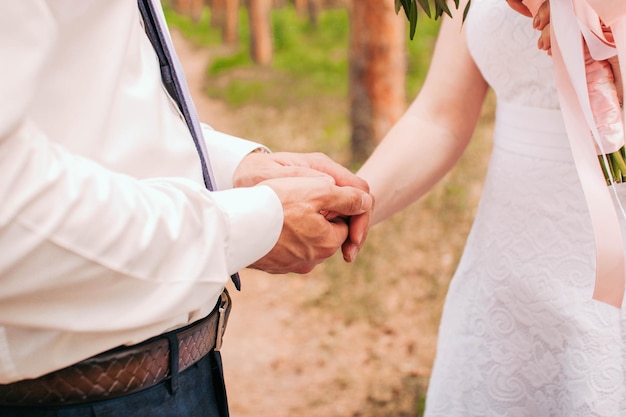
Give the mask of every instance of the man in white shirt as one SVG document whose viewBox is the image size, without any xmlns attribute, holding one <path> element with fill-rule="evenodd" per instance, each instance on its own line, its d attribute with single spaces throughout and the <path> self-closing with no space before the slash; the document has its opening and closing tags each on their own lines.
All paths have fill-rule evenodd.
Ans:
<svg viewBox="0 0 626 417">
<path fill-rule="evenodd" d="M 83 0 L 74 2 L 31 0 L 0 3 L 0 53 L 3 75 L 0 81 L 0 334 L 0 416 L 42 416 L 54 409 L 55 416 L 227 416 L 218 350 L 228 309 L 224 286 L 231 275 L 248 266 L 274 273 L 307 272 L 342 246 L 345 260 L 352 261 L 365 237 L 372 200 L 363 181 L 321 154 L 265 153 L 263 146 L 203 128 L 217 192 L 206 191 L 194 143 L 179 109 L 162 84 L 159 63 L 144 29 L 136 0 Z"/>
</svg>

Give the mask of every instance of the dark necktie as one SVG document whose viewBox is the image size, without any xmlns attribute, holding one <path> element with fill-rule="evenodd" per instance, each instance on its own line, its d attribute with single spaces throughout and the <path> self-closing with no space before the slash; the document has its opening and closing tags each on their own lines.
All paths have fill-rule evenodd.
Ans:
<svg viewBox="0 0 626 417">
<path fill-rule="evenodd" d="M 200 160 L 204 182 L 207 189 L 214 190 L 214 181 L 211 170 L 205 143 L 195 107 L 188 89 L 180 63 L 177 57 L 170 37 L 160 10 L 160 5 L 155 5 L 152 0 L 137 0 L 144 23 L 145 30 L 159 59 L 162 80 L 168 92 L 176 102 L 186 122 L 194 142 Z M 237 273 L 231 277 L 236 288 L 240 291 L 240 280 Z"/>
</svg>

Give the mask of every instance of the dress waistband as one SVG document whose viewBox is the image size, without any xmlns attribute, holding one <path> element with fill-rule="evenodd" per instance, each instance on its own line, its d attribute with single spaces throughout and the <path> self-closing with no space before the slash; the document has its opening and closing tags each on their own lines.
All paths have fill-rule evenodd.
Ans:
<svg viewBox="0 0 626 417">
<path fill-rule="evenodd" d="M 494 147 L 508 151 L 543 159 L 569 162 L 573 161 L 565 125 L 560 110 L 536 108 L 509 103 L 497 103 L 494 131 Z"/>
</svg>

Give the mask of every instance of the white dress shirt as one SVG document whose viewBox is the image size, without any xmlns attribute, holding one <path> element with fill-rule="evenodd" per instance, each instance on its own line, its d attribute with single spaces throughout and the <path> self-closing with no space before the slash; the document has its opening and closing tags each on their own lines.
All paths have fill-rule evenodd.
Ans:
<svg viewBox="0 0 626 417">
<path fill-rule="evenodd" d="M 117 346 L 138 342 L 201 318 L 210 312 L 230 275 L 264 256 L 277 241 L 283 222 L 280 200 L 268 186 L 231 190 L 233 171 L 244 156 L 260 145 L 205 129 L 208 150 L 219 192 L 204 190 L 200 166 L 191 137 L 178 109 L 161 84 L 157 58 L 142 27 L 136 0 L 22 0 L 1 2 L 0 13 L 0 384 L 36 377 Z"/>
</svg>

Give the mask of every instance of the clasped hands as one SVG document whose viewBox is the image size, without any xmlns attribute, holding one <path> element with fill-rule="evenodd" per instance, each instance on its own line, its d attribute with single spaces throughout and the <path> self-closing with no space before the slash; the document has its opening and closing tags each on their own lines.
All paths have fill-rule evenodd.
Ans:
<svg viewBox="0 0 626 417">
<path fill-rule="evenodd" d="M 271 251 L 249 267 L 272 273 L 308 273 L 317 265 L 332 255 L 341 247 L 344 259 L 352 263 L 365 240 L 368 231 L 373 200 L 366 182 L 322 153 L 269 153 L 253 152 L 244 158 L 235 172 L 233 180 L 234 187 L 248 187 L 262 185 L 271 187 L 281 201 L 284 219 L 282 231 L 277 243 Z"/>
</svg>

